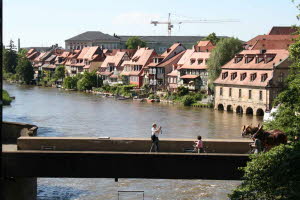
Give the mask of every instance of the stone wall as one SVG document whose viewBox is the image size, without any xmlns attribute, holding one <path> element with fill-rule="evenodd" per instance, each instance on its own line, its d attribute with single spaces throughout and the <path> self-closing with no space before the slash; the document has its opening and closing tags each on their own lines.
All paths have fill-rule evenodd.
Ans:
<svg viewBox="0 0 300 200">
<path fill-rule="evenodd" d="M 5 144 L 16 144 L 17 142 L 17 138 L 21 136 L 26 137 L 32 136 L 36 136 L 38 127 L 34 125 L 25 123 L 13 122 L 9 122 L 3 121 L 2 124 L 2 128 L 1 132 L 2 136 L 2 143 Z"/>
</svg>

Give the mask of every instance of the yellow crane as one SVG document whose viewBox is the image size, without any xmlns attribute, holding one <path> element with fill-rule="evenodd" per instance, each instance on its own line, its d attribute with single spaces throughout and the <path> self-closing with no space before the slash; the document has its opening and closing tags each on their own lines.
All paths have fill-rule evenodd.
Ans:
<svg viewBox="0 0 300 200">
<path fill-rule="evenodd" d="M 232 22 L 239 22 L 236 20 L 230 20 L 232 19 L 224 20 L 205 20 L 207 19 L 199 20 L 185 20 L 175 21 L 171 21 L 171 13 L 168 13 L 168 21 L 153 21 L 153 19 L 150 23 L 155 25 L 153 26 L 157 26 L 157 24 L 167 24 L 168 32 L 168 36 L 171 36 L 171 31 L 174 26 L 172 25 L 175 24 L 192 23 L 215 23 Z"/>
</svg>

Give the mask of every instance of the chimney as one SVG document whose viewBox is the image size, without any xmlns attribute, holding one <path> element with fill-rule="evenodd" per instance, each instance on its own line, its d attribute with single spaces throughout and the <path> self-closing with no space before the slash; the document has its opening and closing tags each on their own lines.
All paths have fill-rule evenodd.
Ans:
<svg viewBox="0 0 300 200">
<path fill-rule="evenodd" d="M 20 51 L 20 38 L 18 38 L 18 51 Z"/>
<path fill-rule="evenodd" d="M 140 46 L 138 46 L 138 49 L 140 49 Z"/>
</svg>

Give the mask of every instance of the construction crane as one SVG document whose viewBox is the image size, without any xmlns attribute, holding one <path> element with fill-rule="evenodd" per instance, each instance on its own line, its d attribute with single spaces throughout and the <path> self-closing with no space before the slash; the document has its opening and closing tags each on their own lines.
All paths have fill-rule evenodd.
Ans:
<svg viewBox="0 0 300 200">
<path fill-rule="evenodd" d="M 168 21 L 151 21 L 150 24 L 154 24 L 154 26 L 157 26 L 157 24 L 167 24 L 168 32 L 168 36 L 171 36 L 171 31 L 174 26 L 172 25 L 174 24 L 191 23 L 215 23 L 232 22 L 239 22 L 236 20 L 205 20 L 207 19 L 201 20 L 185 20 L 175 21 L 171 21 L 171 13 L 169 13 L 168 16 Z"/>
</svg>

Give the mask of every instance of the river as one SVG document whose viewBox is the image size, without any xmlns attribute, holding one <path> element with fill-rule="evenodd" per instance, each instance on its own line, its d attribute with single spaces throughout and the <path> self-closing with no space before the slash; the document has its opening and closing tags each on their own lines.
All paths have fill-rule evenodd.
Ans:
<svg viewBox="0 0 300 200">
<path fill-rule="evenodd" d="M 111 98 L 104 98 L 98 95 L 69 91 L 65 91 L 61 89 L 19 85 L 4 83 L 3 88 L 7 90 L 11 96 L 16 97 L 11 106 L 3 107 L 3 120 L 30 123 L 39 126 L 38 136 L 61 136 L 68 137 L 79 136 L 98 137 L 102 136 L 119 137 L 150 137 L 151 124 L 155 122 L 163 127 L 161 138 L 195 138 L 200 135 L 204 138 L 240 138 L 240 129 L 243 124 L 257 124 L 262 121 L 262 117 L 241 115 L 204 108 L 196 108 L 162 104 L 163 103 L 142 103 L 129 100 L 122 101 Z M 118 183 L 111 179 L 85 179 L 55 178 L 38 178 L 38 200 L 44 200 L 49 199 L 69 200 L 82 199 L 86 200 L 99 199 L 118 199 L 118 190 L 144 191 L 145 200 L 156 199 L 200 199 L 206 200 L 227 199 L 226 195 L 241 182 L 237 181 L 188 180 L 160 180 L 138 179 L 119 179 Z M 140 193 L 121 193 L 120 199 L 143 199 Z"/>
</svg>

